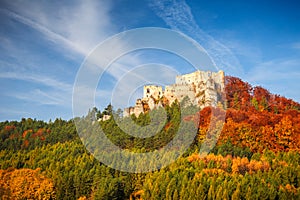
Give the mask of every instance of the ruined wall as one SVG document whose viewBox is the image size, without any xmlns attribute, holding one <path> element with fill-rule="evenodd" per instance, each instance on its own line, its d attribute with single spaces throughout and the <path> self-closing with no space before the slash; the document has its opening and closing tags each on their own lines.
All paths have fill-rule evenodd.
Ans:
<svg viewBox="0 0 300 200">
<path fill-rule="evenodd" d="M 138 99 L 136 102 L 134 109 L 134 114 L 137 116 L 141 115 L 139 114 L 142 113 L 144 112 L 143 105 L 141 99 Z"/>
<path fill-rule="evenodd" d="M 176 84 L 175 87 L 175 93 L 174 93 L 179 102 L 183 100 L 187 95 L 191 101 L 194 101 L 195 97 L 195 93 L 194 89 L 191 84 L 187 85 L 189 84 L 184 84 L 180 85 Z"/>
<path fill-rule="evenodd" d="M 139 113 L 144 113 L 144 109 L 142 100 L 141 99 L 137 99 L 134 107 L 125 108 L 123 112 L 123 117 L 128 117 L 133 114 L 136 116 L 138 116 L 141 114 Z"/>
<path fill-rule="evenodd" d="M 156 99 L 158 99 L 162 97 L 163 95 L 163 90 L 161 86 L 151 85 L 148 85 L 144 86 L 144 92 L 143 99 L 146 98 L 150 98 L 151 96 Z"/>
<path fill-rule="evenodd" d="M 168 100 L 168 104 L 171 105 L 177 98 L 175 94 L 176 87 L 175 84 L 173 85 L 165 86 L 165 88 L 164 97 Z"/>
<path fill-rule="evenodd" d="M 138 99 L 135 106 L 130 108 L 125 109 L 123 116 L 129 116 L 134 113 L 137 117 L 141 113 L 145 112 L 144 108 L 145 104 L 151 110 L 161 106 L 166 102 L 170 105 L 177 99 L 180 103 L 187 95 L 189 98 L 191 103 L 198 106 L 202 108 L 206 106 L 216 106 L 220 103 L 222 94 L 224 92 L 225 84 L 225 75 L 223 71 L 216 72 L 204 71 L 199 71 L 199 70 L 192 73 L 176 76 L 175 83 L 171 85 L 165 86 L 164 92 L 161 86 L 152 85 L 148 85 L 144 86 L 144 92 L 143 99 Z"/>
<path fill-rule="evenodd" d="M 225 81 L 225 76 L 224 72 L 220 70 L 219 72 L 203 71 L 199 71 L 199 70 L 189 74 L 181 75 L 176 76 L 176 81 L 175 83 L 179 85 L 187 84 L 191 84 L 193 83 L 195 84 L 201 82 L 206 82 L 210 79 L 213 79 L 215 83 L 216 83 L 219 85 L 224 85 Z"/>
<path fill-rule="evenodd" d="M 176 83 L 170 86 L 166 87 L 165 93 L 167 97 L 175 96 L 178 101 L 182 101 L 185 96 L 188 96 L 192 104 L 202 107 L 209 106 L 216 106 L 219 100 L 219 98 L 224 90 L 225 79 L 225 75 L 223 71 L 216 72 L 204 71 L 199 71 L 199 70 L 192 73 L 183 75 L 176 76 Z"/>
<path fill-rule="evenodd" d="M 123 112 L 123 117 L 128 117 L 132 114 L 134 113 L 134 107 L 127 107 L 129 108 L 125 108 Z"/>
</svg>

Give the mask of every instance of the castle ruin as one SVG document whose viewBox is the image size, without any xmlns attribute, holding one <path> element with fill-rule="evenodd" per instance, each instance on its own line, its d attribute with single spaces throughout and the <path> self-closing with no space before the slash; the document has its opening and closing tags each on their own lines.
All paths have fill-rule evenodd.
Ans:
<svg viewBox="0 0 300 200">
<path fill-rule="evenodd" d="M 132 115 L 139 116 L 140 113 L 144 113 L 150 110 L 167 105 L 171 105 L 176 99 L 179 103 L 186 97 L 188 97 L 190 104 L 198 106 L 201 108 L 208 106 L 212 106 L 216 107 L 220 103 L 222 103 L 222 93 L 224 92 L 225 82 L 225 75 L 223 71 L 216 72 L 206 71 L 202 71 L 198 70 L 192 73 L 181 75 L 176 76 L 175 84 L 165 86 L 165 90 L 160 86 L 152 85 L 148 85 L 144 86 L 143 97 L 142 99 L 137 99 L 136 103 L 134 107 L 125 108 L 123 114 L 124 117 Z"/>
</svg>

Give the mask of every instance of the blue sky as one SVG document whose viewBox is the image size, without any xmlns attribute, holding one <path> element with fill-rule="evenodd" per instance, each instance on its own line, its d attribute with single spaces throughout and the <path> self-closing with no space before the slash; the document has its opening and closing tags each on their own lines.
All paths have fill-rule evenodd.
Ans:
<svg viewBox="0 0 300 200">
<path fill-rule="evenodd" d="M 66 119 L 72 118 L 72 91 L 77 72 L 85 58 L 97 45 L 109 37 L 122 31 L 144 27 L 160 27 L 180 31 L 195 40 L 206 49 L 219 68 L 232 75 L 238 76 L 254 85 L 260 85 L 275 93 L 300 101 L 299 83 L 300 73 L 300 4 L 296 1 L 156 1 L 128 1 L 124 0 L 108 1 L 4 1 L 0 2 L 0 120 L 18 120 L 24 117 L 28 117 L 47 120 L 59 117 Z M 96 105 L 102 109 L 110 102 L 110 93 L 116 80 L 133 67 L 151 62 L 155 62 L 174 66 L 179 73 L 192 72 L 186 63 L 165 52 L 155 51 L 139 51 L 124 56 L 115 68 L 107 72 L 107 77 L 99 83 L 102 89 L 97 91 Z M 117 43 L 115 48 L 107 51 L 115 51 L 123 45 Z M 142 95 L 138 90 L 134 97 Z"/>
</svg>

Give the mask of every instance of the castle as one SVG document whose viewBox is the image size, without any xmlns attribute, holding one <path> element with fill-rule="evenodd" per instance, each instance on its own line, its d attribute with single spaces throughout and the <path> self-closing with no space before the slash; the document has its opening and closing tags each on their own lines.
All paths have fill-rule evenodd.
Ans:
<svg viewBox="0 0 300 200">
<path fill-rule="evenodd" d="M 225 76 L 223 71 L 216 72 L 206 71 L 202 71 L 198 70 L 194 72 L 189 74 L 181 75 L 176 76 L 175 84 L 165 86 L 165 90 L 160 86 L 152 85 L 148 85 L 144 86 L 143 91 L 143 99 L 137 99 L 134 107 L 125 108 L 123 114 L 124 118 L 131 115 L 139 116 L 140 113 L 144 113 L 150 110 L 166 105 L 170 105 L 176 100 L 180 103 L 187 95 L 190 104 L 199 106 L 201 108 L 208 106 L 216 106 L 220 103 L 222 103 L 222 94 L 224 91 L 225 80 Z"/>
</svg>

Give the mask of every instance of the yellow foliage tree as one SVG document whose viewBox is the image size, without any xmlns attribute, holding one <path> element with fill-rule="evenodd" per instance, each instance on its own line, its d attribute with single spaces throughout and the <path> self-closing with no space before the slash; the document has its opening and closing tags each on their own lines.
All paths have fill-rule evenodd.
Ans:
<svg viewBox="0 0 300 200">
<path fill-rule="evenodd" d="M 41 173 L 40 168 L 34 170 L 30 169 L 16 169 L 0 170 L 0 199 L 16 200 L 23 199 L 45 200 L 50 199 L 55 199 L 55 195 L 54 186 L 52 180 L 46 177 Z"/>
</svg>

